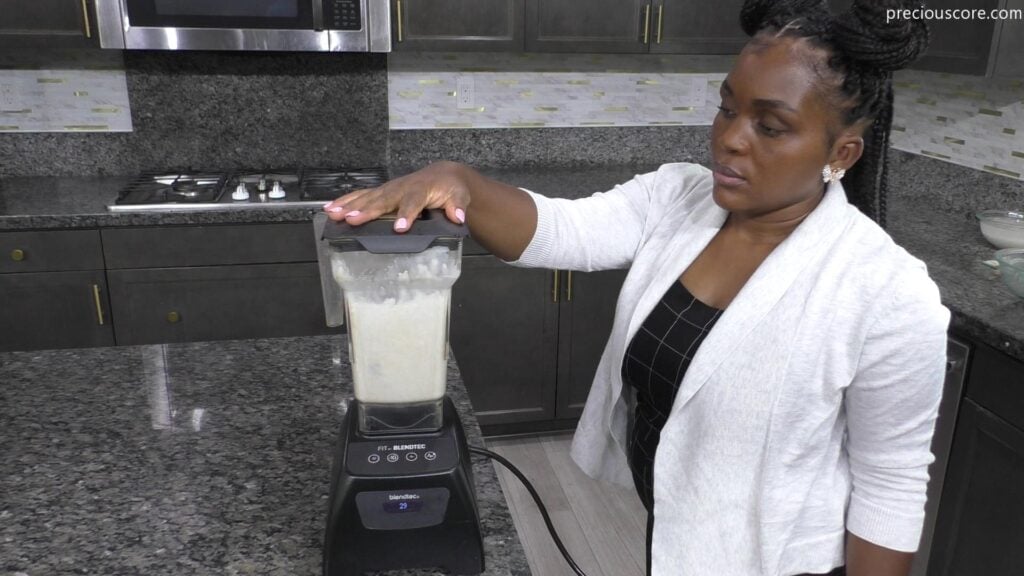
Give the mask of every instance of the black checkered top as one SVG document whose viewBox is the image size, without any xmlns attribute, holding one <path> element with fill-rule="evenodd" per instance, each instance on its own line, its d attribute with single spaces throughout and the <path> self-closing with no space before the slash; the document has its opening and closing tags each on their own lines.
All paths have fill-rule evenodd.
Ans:
<svg viewBox="0 0 1024 576">
<path fill-rule="evenodd" d="M 666 422 L 679 386 L 688 367 L 700 344 L 721 314 L 721 310 L 708 306 L 690 294 L 680 281 L 675 281 L 645 320 L 627 348 L 622 370 L 623 382 L 636 390 L 636 405 L 634 423 L 630 440 L 630 463 L 635 485 L 641 500 L 649 511 L 653 509 L 653 473 L 654 459 L 662 428 Z"/>
</svg>

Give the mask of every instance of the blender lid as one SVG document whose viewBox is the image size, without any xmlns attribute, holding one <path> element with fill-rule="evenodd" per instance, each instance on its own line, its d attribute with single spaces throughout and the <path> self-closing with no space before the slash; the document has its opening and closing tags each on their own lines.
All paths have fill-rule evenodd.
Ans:
<svg viewBox="0 0 1024 576">
<path fill-rule="evenodd" d="M 328 220 L 324 226 L 322 238 L 336 248 L 343 250 L 357 250 L 362 249 L 375 254 L 402 253 L 416 253 L 424 251 L 437 240 L 460 240 L 469 234 L 468 226 L 452 223 L 446 216 L 443 210 L 432 209 L 423 211 L 418 219 L 414 221 L 410 230 L 404 233 L 396 233 L 393 228 L 395 219 L 393 214 L 387 215 L 359 226 L 352 226 L 345 222 Z"/>
</svg>

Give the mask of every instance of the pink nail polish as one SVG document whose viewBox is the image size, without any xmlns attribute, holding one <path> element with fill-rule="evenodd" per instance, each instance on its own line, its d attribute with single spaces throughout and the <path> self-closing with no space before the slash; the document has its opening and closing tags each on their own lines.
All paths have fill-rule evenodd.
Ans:
<svg viewBox="0 0 1024 576">
<path fill-rule="evenodd" d="M 329 202 L 323 205 L 323 208 L 326 209 L 332 205 L 333 204 L 333 200 L 332 202 Z"/>
<path fill-rule="evenodd" d="M 340 212 L 344 210 L 344 207 L 339 206 L 335 206 L 335 207 L 328 208 L 327 211 L 332 213 L 336 213 Z"/>
<path fill-rule="evenodd" d="M 348 212 L 345 216 L 346 218 L 350 217 L 354 217 L 360 215 L 361 211 L 356 210 L 354 211 Z"/>
<path fill-rule="evenodd" d="M 408 227 L 408 222 L 406 218 L 400 218 L 396 221 L 395 228 L 398 229 L 404 229 Z"/>
<path fill-rule="evenodd" d="M 465 212 L 460 208 L 455 210 L 455 214 L 460 223 L 465 223 Z"/>
</svg>

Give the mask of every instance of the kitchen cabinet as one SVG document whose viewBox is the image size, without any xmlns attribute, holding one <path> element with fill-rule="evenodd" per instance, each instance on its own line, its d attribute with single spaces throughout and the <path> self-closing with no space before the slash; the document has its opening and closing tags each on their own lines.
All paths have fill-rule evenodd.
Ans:
<svg viewBox="0 0 1024 576">
<path fill-rule="evenodd" d="M 309 222 L 204 226 L 172 226 L 153 228 L 110 228 L 102 231 L 116 340 L 119 345 L 326 334 L 334 331 L 326 326 L 313 234 Z"/>
<path fill-rule="evenodd" d="M 0 351 L 112 345 L 114 341 L 108 312 L 109 307 L 99 232 L 95 230 L 76 230 L 72 231 L 25 231 L 0 233 L 0 294 L 4 295 L 0 309 Z"/>
<path fill-rule="evenodd" d="M 1018 78 L 1024 76 L 1024 23 L 1024 18 L 1003 20 L 996 23 L 998 39 L 995 49 L 995 61 L 990 63 L 990 67 L 993 71 L 994 76 L 999 77 Z M 1024 12 L 1024 0 L 1006 0 L 1006 9 L 1016 9 Z"/>
<path fill-rule="evenodd" d="M 3 17 L 0 21 L 0 46 L 5 48 L 54 46 L 71 47 L 98 47 L 98 37 L 95 25 L 95 9 L 94 0 L 31 0 L 33 1 L 4 2 Z"/>
<path fill-rule="evenodd" d="M 523 0 L 392 0 L 392 50 L 397 51 L 414 50 L 467 51 L 521 51 L 523 47 Z"/>
<path fill-rule="evenodd" d="M 744 0 L 717 0 L 712 8 L 703 0 L 662 0 L 654 3 L 651 25 L 650 52 L 657 53 L 692 54 L 738 54 L 749 39 L 741 28 L 739 14 Z"/>
<path fill-rule="evenodd" d="M 526 0 L 526 48 L 531 51 L 554 52 L 670 53 L 737 54 L 747 40 L 739 24 L 739 11 L 743 0 L 723 0 L 710 6 L 697 0 L 594 0 L 582 8 L 575 0 Z"/>
<path fill-rule="evenodd" d="M 479 420 L 489 434 L 571 427 L 580 414 L 611 327 L 615 305 L 626 271 L 610 271 L 585 273 L 510 267 L 491 255 L 464 255 L 462 275 L 453 288 L 450 341 Z"/>
<path fill-rule="evenodd" d="M 1024 364 L 980 344 L 975 352 L 950 454 L 928 567 L 928 576 L 1003 576 L 1018 575 L 1024 563 L 1024 473 Z"/>
<path fill-rule="evenodd" d="M 930 43 L 925 55 L 913 64 L 910 68 L 941 72 L 982 75 L 986 73 L 990 54 L 993 48 L 993 35 L 998 21 L 993 19 L 936 19 L 927 20 L 930 33 Z M 987 11 L 1000 7 L 1000 0 L 929 0 L 926 7 L 937 11 L 951 9 L 979 9 Z"/>
<path fill-rule="evenodd" d="M 449 341 L 470 395 L 477 418 L 483 426 L 552 420 L 555 416 L 555 396 L 558 341 L 558 307 L 546 303 L 543 297 L 551 298 L 552 271 L 548 270 L 514 268 L 489 255 L 464 255 L 461 276 L 453 287 Z"/>
<path fill-rule="evenodd" d="M 525 9 L 526 50 L 530 51 L 547 52 L 640 53 L 648 51 L 652 8 L 647 0 L 592 0 L 583 5 L 576 0 L 526 0 Z"/>
</svg>

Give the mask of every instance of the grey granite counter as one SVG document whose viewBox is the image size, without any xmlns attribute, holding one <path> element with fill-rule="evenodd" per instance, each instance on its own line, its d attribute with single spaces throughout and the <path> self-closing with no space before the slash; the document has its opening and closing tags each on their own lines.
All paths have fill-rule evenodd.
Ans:
<svg viewBox="0 0 1024 576">
<path fill-rule="evenodd" d="M 327 336 L 0 354 L 0 420 L 3 424 L 3 441 L 0 445 L 0 575 L 102 574 L 107 575 L 319 575 L 332 452 L 351 387 L 345 337 Z M 526 575 L 530 572 L 491 462 L 473 456 L 488 576 Z M 462 416 L 470 443 L 481 445 L 481 436 L 455 363 L 450 364 L 448 390 Z M 424 570 L 393 572 L 404 575 L 436 573 Z"/>
<path fill-rule="evenodd" d="M 925 261 L 942 294 L 944 302 L 954 313 L 952 326 L 955 331 L 1024 360 L 1024 300 L 1017 298 L 1002 284 L 997 272 L 981 263 L 991 259 L 994 249 L 982 237 L 969 209 L 957 209 L 946 193 L 927 197 L 916 192 L 893 195 L 889 201 L 889 233 L 911 253 Z M 126 180 L 115 178 L 10 178 L 0 180 L 0 231 L 24 229 L 291 221 L 307 221 L 315 211 L 307 208 L 238 210 L 214 212 L 110 213 L 105 208 Z M 583 167 L 537 166 L 480 169 L 486 174 L 500 180 L 555 197 L 576 198 L 607 189 L 634 176 L 657 167 L 650 164 L 610 165 Z M 932 167 L 931 161 L 903 158 L 901 166 L 913 174 Z M 1000 189 L 998 198 L 1011 198 L 1015 189 L 1007 184 L 1006 190 Z M 411 168 L 394 165 L 391 169 L 393 175 L 406 173 Z M 987 182 L 994 176 L 984 175 L 974 185 Z M 972 184 L 959 182 L 958 187 Z"/>
</svg>

